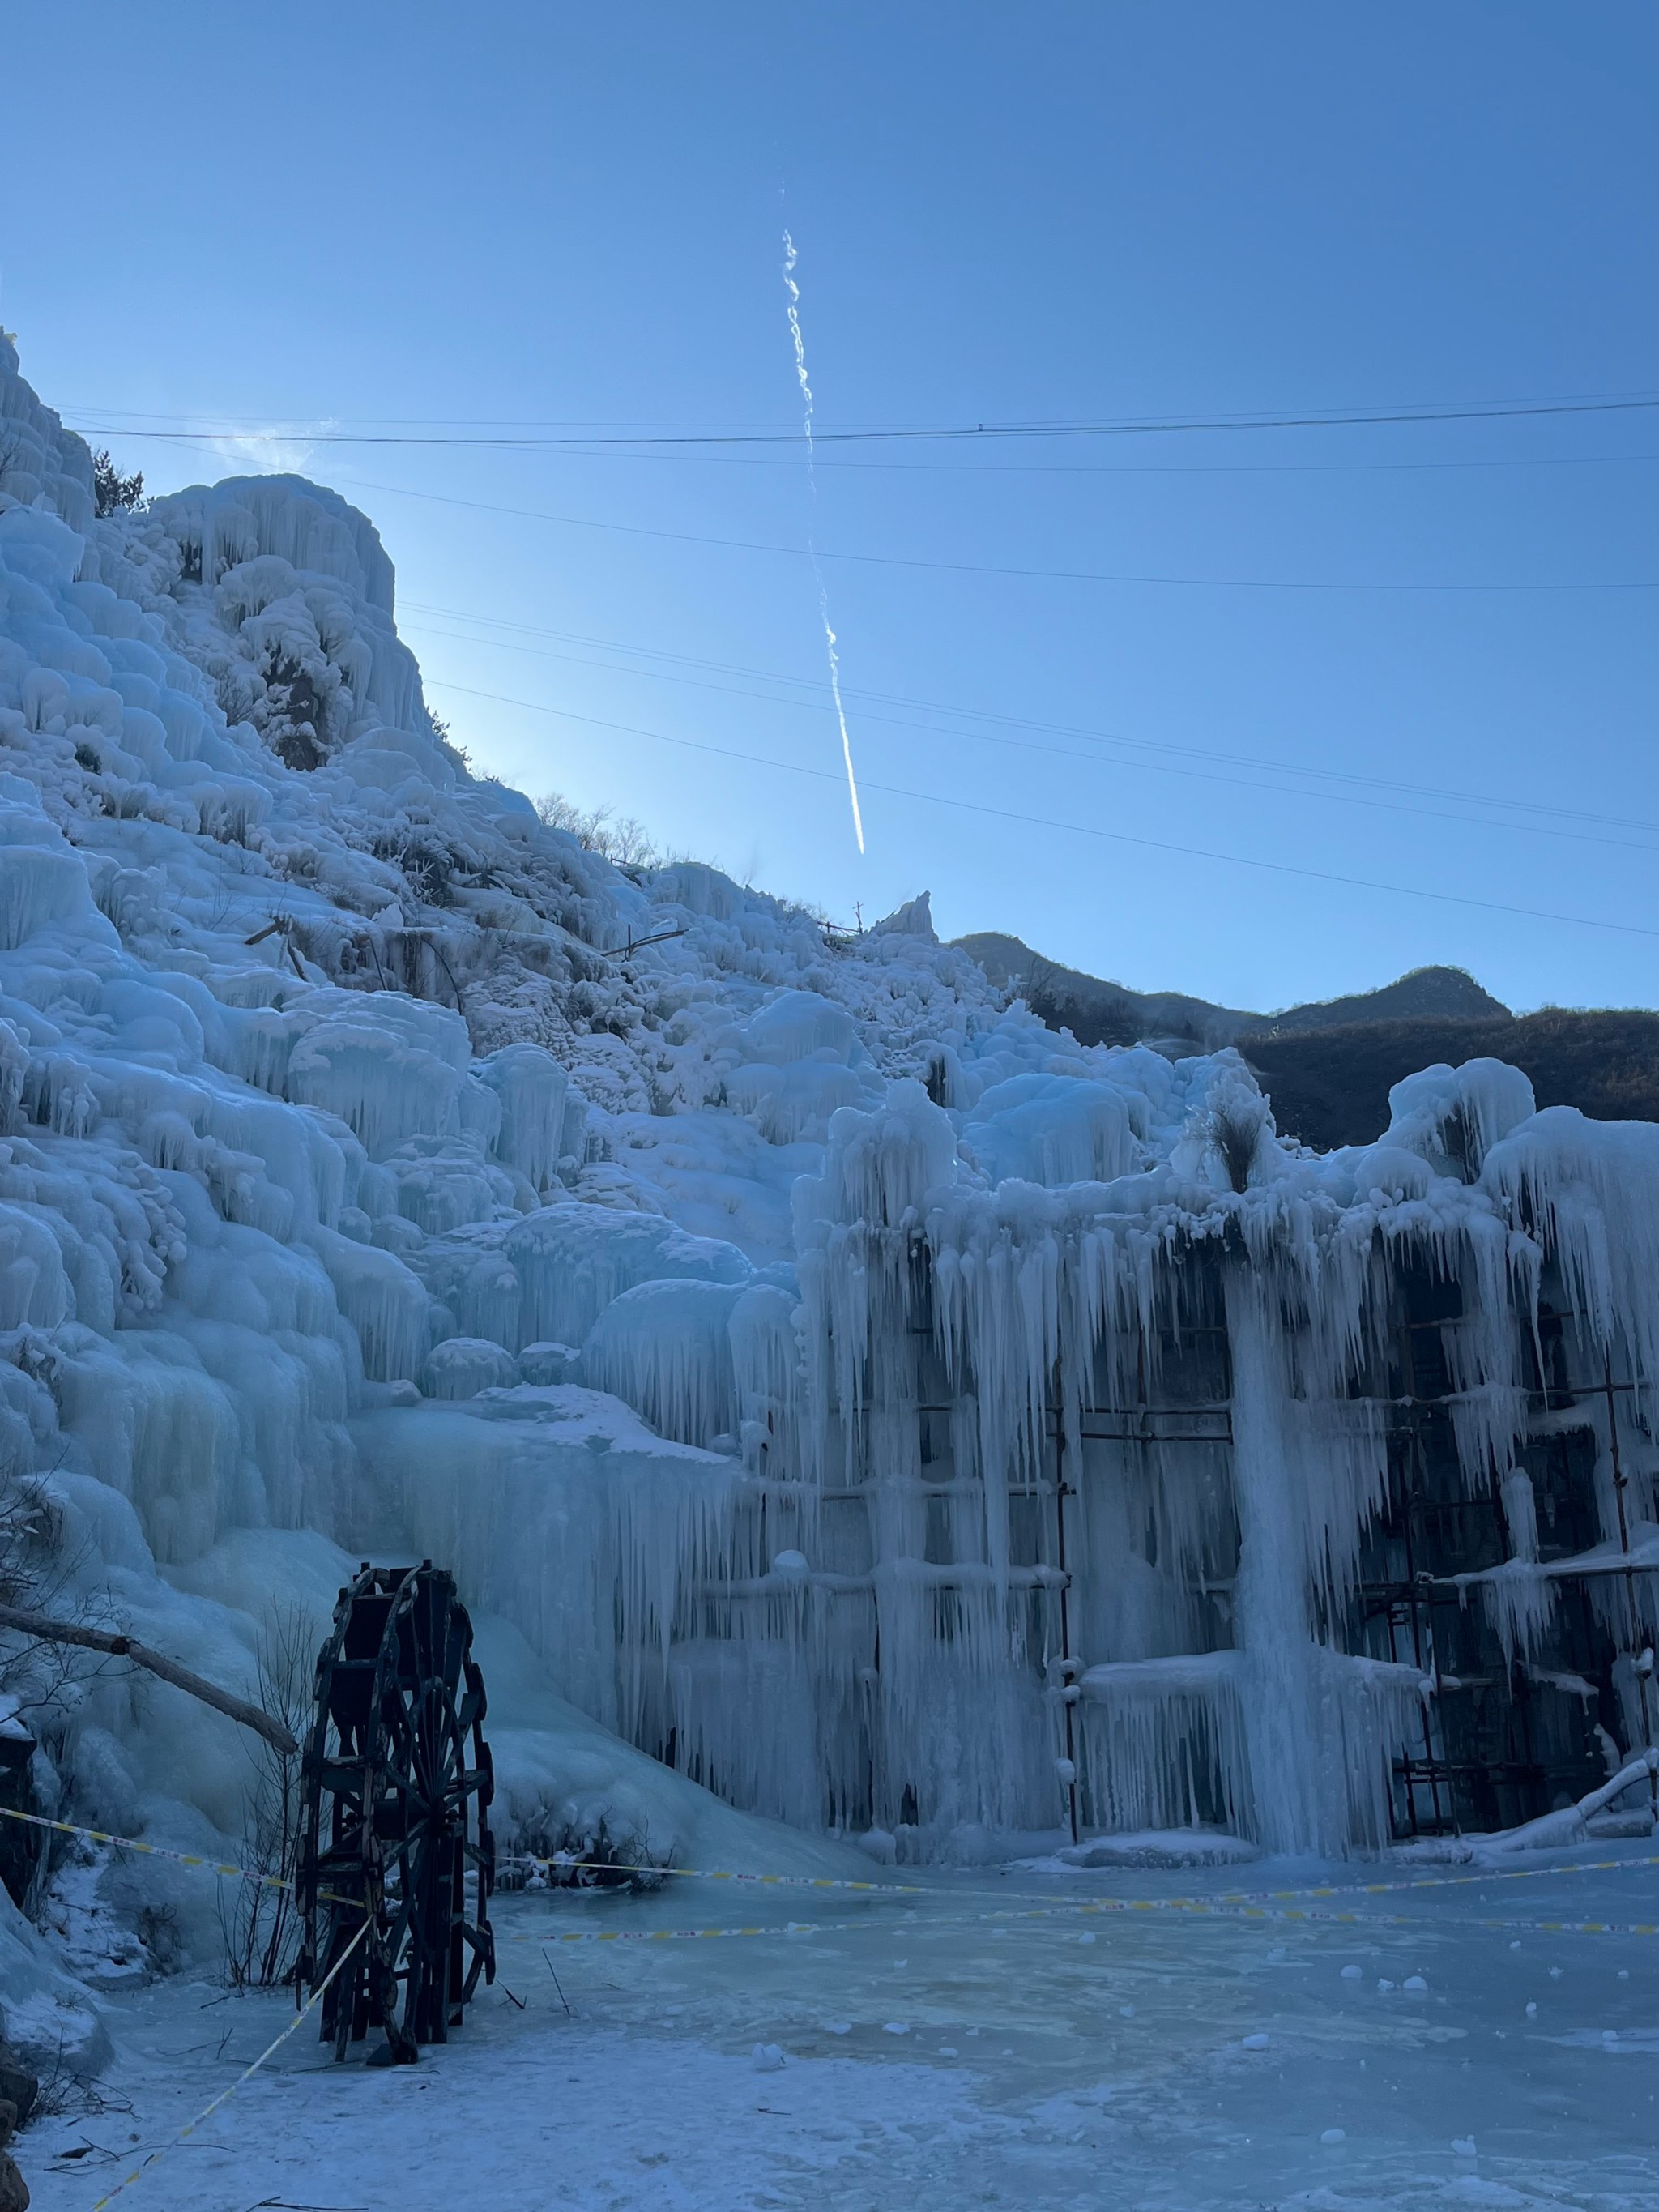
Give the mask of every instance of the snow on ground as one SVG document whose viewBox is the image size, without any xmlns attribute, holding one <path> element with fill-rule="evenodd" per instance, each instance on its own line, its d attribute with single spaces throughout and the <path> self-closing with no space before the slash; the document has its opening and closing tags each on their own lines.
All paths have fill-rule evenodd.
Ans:
<svg viewBox="0 0 1659 2212">
<path fill-rule="evenodd" d="M 1238 1878 L 1224 1872 L 1039 1877 L 927 1874 L 925 1897 L 786 1899 L 692 1882 L 653 1897 L 522 1893 L 499 1901 L 501 1973 L 456 2041 L 407 2070 L 337 2068 L 305 2028 L 187 2145 L 168 2152 L 125 2201 L 181 2212 L 240 2212 L 264 2204 L 375 2211 L 667 2212 L 830 2206 L 852 2212 L 958 2212 L 963 2206 L 1306 2208 L 1306 2212 L 1530 2212 L 1543 2206 L 1626 2212 L 1658 2208 L 1659 1938 L 1549 1935 L 1480 1920 L 1659 1918 L 1659 1871 L 1627 1869 L 1307 1904 L 1358 1912 L 1358 1925 L 1152 1913 L 995 1921 L 973 1917 L 1037 1903 L 1221 1893 Z M 67 2113 L 28 2131 L 21 2148 L 37 2212 L 85 2212 L 131 2159 L 167 2139 L 292 2016 L 283 1996 L 230 1998 L 210 1983 L 167 1982 L 108 2002 L 118 2058 L 100 2085 L 103 2110 Z M 757 1940 L 544 1948 L 547 1936 L 575 1929 L 787 1923 L 793 1916 L 838 1929 Z M 1319 1870 L 1270 1863 L 1250 1869 L 1251 1883 L 1307 1882 Z"/>
</svg>

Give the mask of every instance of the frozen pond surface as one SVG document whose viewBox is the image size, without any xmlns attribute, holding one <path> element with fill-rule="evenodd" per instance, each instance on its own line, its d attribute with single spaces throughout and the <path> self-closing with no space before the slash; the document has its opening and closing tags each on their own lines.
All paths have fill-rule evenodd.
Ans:
<svg viewBox="0 0 1659 2212">
<path fill-rule="evenodd" d="M 979 1916 L 1045 1903 L 1203 1894 L 1318 1878 L 1306 1868 L 1077 1875 L 921 1875 L 926 1895 L 877 1899 L 684 1881 L 656 1896 L 518 1894 L 497 1900 L 501 1972 L 456 2041 L 408 2070 L 332 2065 L 305 2027 L 187 2143 L 170 2150 L 119 2202 L 182 2212 L 250 2212 L 256 2205 L 410 2212 L 476 2208 L 934 2208 L 973 2206 L 1355 2207 L 1659 2208 L 1659 1936 L 1551 1933 L 1483 1919 L 1659 1921 L 1659 1867 L 1480 1881 L 1374 1899 L 1306 1899 L 1310 1911 L 1358 1911 L 1360 1923 L 1211 1917 L 1170 1911 L 994 1920 Z M 112 2008 L 118 2062 L 102 2086 L 106 2108 L 42 2122 L 19 2145 L 38 2212 L 88 2212 L 137 2156 L 169 2137 L 269 2041 L 288 2015 L 281 1996 L 234 1998 L 199 1983 L 167 1983 Z M 548 1943 L 569 1930 L 787 1923 L 793 1914 L 817 1931 L 696 1942 Z"/>
</svg>

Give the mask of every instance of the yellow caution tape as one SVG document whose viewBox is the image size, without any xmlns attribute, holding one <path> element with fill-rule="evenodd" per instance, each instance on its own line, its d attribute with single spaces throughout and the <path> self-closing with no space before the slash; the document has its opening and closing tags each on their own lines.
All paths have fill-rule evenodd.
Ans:
<svg viewBox="0 0 1659 2212">
<path fill-rule="evenodd" d="M 1514 1869 L 1485 1869 L 1462 1875 L 1417 1877 L 1390 1882 L 1162 1898 L 1103 1898 L 997 1910 L 973 1915 L 929 1915 L 928 1927 L 1065 1917 L 1177 1912 L 1194 1916 L 1341 1925 L 1428 1927 L 1451 1924 L 1375 1913 L 1290 1907 L 1289 1900 L 1399 1894 L 1476 1883 L 1659 1867 L 1659 1853 L 1637 1857 Z M 532 1863 L 562 1871 L 594 1871 L 853 1892 L 872 1897 L 948 1898 L 994 1893 L 840 1879 L 579 1861 L 570 1856 L 519 1854 Z M 289 1879 L 0 1806 L 0 1814 L 43 1828 L 178 1863 L 201 1871 L 286 1891 L 295 1886 Z M 876 1923 L 856 1922 L 655 1930 L 570 1931 L 547 1938 L 559 1942 L 678 1941 L 830 1932 L 862 1929 Z M 1460 1924 L 1544 1933 L 1656 1935 L 1659 1924 L 1486 1918 Z M 359 1900 L 325 1894 L 325 1901 L 360 1905 Z"/>
<path fill-rule="evenodd" d="M 1268 1905 L 1298 1899 L 1394 1894 L 1477 1883 L 1659 1866 L 1659 1853 L 1638 1857 L 1522 1869 L 1486 1868 L 1461 1875 L 1410 1877 L 1390 1882 L 1312 1886 L 1302 1888 L 1217 1893 L 1213 1898 L 1189 1897 L 1100 1901 L 1100 1909 L 1213 1911 L 1221 1906 Z M 890 1896 L 995 1894 L 990 1892 L 943 1891 L 936 1886 L 896 1883 L 608 1862 L 586 1862 L 560 1853 L 549 1857 L 520 1851 L 506 1858 L 558 1872 L 591 1872 L 847 1891 Z"/>
<path fill-rule="evenodd" d="M 1633 1857 L 1505 1869 L 1489 1866 L 1460 1875 L 1411 1877 L 1384 1883 L 1311 1886 L 1302 1889 L 1218 1893 L 1218 1903 L 1273 1902 L 1300 1897 L 1324 1898 L 1347 1895 L 1375 1895 L 1397 1893 L 1498 1881 L 1504 1881 L 1659 1866 L 1659 1854 Z"/>
<path fill-rule="evenodd" d="M 101 2212 L 173 2148 L 185 2142 L 233 2095 L 273 2054 L 303 2022 L 369 1930 L 365 1923 L 301 2009 L 282 2032 L 237 2078 L 197 2115 L 170 2141 L 149 2154 L 93 2208 L 93 2212 Z"/>
<path fill-rule="evenodd" d="M 185 1853 L 88 1827 L 0 1806 L 0 1815 L 45 1829 L 147 1856 L 159 1857 L 189 1868 L 283 1891 L 293 1890 L 296 1886 L 292 1879 L 271 1875 L 233 1863 L 216 1862 L 200 1855 Z M 316 1893 L 321 1901 L 362 1910 L 362 1900 L 320 1890 Z"/>
<path fill-rule="evenodd" d="M 291 1881 L 230 1863 L 215 1862 L 204 1856 L 185 1853 L 91 1828 L 0 1806 L 0 1814 L 32 1826 L 148 1856 L 160 1857 L 190 1868 L 279 1889 L 289 1889 L 294 1886 Z"/>
<path fill-rule="evenodd" d="M 920 1939 L 937 1929 L 1016 1922 L 1148 1912 L 1175 1904 L 1195 1916 L 1221 1920 L 1344 1927 L 1359 1930 L 1409 1929 L 1430 1935 L 1455 1927 L 1510 1933 L 1659 1936 L 1659 1923 L 1628 1923 L 1488 1917 L 1469 1920 L 1426 1920 L 1418 1916 L 1347 1911 L 1324 1912 L 1261 1907 L 1218 1908 L 1207 1903 L 1180 1900 L 1114 1900 L 1057 1904 L 974 1914 L 936 1914 L 904 1925 Z M 521 1943 L 653 1943 L 731 1938 L 814 1936 L 844 1932 L 896 1932 L 891 1920 L 866 1918 L 830 1923 L 787 1922 L 771 1924 L 649 1929 L 551 1930 L 536 1934 L 511 1933 L 500 1940 Z"/>
<path fill-rule="evenodd" d="M 793 1923 L 767 1925 L 649 1929 L 619 1929 L 568 1931 L 553 1930 L 533 1935 L 514 1932 L 501 1939 L 509 1942 L 545 1946 L 549 1944 L 645 1942 L 656 1943 L 729 1938 L 788 1937 L 889 1927 L 889 1923 L 859 1921 L 827 1923 Z"/>
<path fill-rule="evenodd" d="M 528 1863 L 560 1873 L 587 1871 L 702 1880 L 770 1887 L 789 1887 L 883 1894 L 919 1895 L 937 1893 L 926 1886 L 837 1878 L 740 1872 L 720 1869 L 689 1869 L 678 1867 L 583 1861 L 562 1852 L 550 1856 L 520 1851 L 504 1856 L 503 1863 Z"/>
</svg>

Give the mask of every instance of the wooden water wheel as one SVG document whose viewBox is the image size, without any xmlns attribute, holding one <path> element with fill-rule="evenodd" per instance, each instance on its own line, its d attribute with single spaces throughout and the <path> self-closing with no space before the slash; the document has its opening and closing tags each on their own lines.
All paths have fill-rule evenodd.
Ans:
<svg viewBox="0 0 1659 2212">
<path fill-rule="evenodd" d="M 494 1981 L 494 1945 L 488 1910 L 494 1883 L 494 1845 L 488 1822 L 494 1771 L 482 1731 L 487 1705 L 482 1674 L 471 1655 L 471 1625 L 450 1575 L 426 1561 L 413 1569 L 364 1568 L 340 1594 L 331 1632 L 318 1656 L 315 1716 L 303 1751 L 297 1900 L 305 1930 L 296 1979 L 313 1991 L 339 1966 L 323 1998 L 321 2033 L 343 2059 L 349 2043 L 380 2027 L 387 2045 L 370 2063 L 412 2062 L 420 2045 L 445 2041 L 483 1978 Z M 350 1950 L 367 1917 L 368 1935 Z"/>
</svg>

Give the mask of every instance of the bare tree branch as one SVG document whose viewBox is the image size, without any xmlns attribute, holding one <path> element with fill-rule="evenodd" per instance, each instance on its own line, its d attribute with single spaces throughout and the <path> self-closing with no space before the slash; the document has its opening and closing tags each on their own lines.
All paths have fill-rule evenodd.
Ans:
<svg viewBox="0 0 1659 2212">
<path fill-rule="evenodd" d="M 0 1604 L 0 1626 L 47 1642 L 72 1644 L 118 1656 L 124 1656 L 258 1733 L 280 1752 L 290 1755 L 297 1752 L 298 1743 L 287 1728 L 260 1708 L 220 1688 L 169 1658 L 132 1638 L 63 1621 L 48 1615 Z"/>
</svg>

